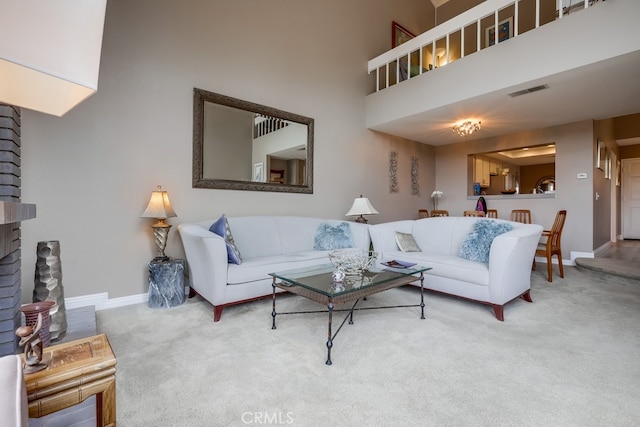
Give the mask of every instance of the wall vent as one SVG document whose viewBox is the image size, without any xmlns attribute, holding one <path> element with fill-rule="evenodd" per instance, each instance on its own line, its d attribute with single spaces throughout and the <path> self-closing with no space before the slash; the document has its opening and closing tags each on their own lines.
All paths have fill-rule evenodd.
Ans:
<svg viewBox="0 0 640 427">
<path fill-rule="evenodd" d="M 550 87 L 546 84 L 542 85 L 541 85 L 514 92 L 507 94 L 512 97 L 516 97 L 530 93 L 536 92 Z"/>
</svg>

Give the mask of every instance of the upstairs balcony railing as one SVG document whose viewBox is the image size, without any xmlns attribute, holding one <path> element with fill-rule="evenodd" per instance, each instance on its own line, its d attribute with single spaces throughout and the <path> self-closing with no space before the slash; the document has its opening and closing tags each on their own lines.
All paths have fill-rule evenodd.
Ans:
<svg viewBox="0 0 640 427">
<path fill-rule="evenodd" d="M 369 61 L 368 66 L 369 74 L 376 72 L 376 92 L 423 74 L 469 55 L 491 47 L 568 15 L 592 6 L 596 3 L 604 0 L 487 0 L 480 4 Z"/>
</svg>

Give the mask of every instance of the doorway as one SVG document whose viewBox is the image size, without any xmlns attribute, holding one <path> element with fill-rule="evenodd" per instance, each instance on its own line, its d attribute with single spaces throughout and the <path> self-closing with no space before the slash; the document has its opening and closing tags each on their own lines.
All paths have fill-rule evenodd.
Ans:
<svg viewBox="0 0 640 427">
<path fill-rule="evenodd" d="M 622 239 L 640 239 L 640 158 L 622 159 L 622 166 Z"/>
</svg>

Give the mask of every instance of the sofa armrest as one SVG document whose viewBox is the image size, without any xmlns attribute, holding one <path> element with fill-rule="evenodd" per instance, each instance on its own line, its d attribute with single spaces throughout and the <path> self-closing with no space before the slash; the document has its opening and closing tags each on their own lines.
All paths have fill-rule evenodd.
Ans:
<svg viewBox="0 0 640 427">
<path fill-rule="evenodd" d="M 183 245 L 190 274 L 190 286 L 203 297 L 215 306 L 226 302 L 225 298 L 227 282 L 228 258 L 225 240 L 221 237 L 201 226 L 194 224 L 179 224 L 178 229 Z"/>
<path fill-rule="evenodd" d="M 503 304 L 522 294 L 530 289 L 531 269 L 538 242 L 542 233 L 542 226 L 532 224 L 520 227 L 498 236 L 494 239 L 491 247 L 489 261 L 489 273 L 490 281 L 489 285 L 490 301 L 495 304 Z"/>
<path fill-rule="evenodd" d="M 23 375 L 22 364 L 20 357 L 16 355 L 9 355 L 0 358 L 0 425 L 5 426 L 28 427 L 28 412 L 26 387 Z"/>
</svg>

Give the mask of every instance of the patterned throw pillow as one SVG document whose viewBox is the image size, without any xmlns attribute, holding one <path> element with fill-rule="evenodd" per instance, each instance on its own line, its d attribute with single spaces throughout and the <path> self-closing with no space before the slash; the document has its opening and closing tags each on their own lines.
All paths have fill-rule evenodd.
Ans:
<svg viewBox="0 0 640 427">
<path fill-rule="evenodd" d="M 354 247 L 350 227 L 347 222 L 342 222 L 334 226 L 323 221 L 317 228 L 314 240 L 314 250 L 332 250 L 350 248 Z"/>
<path fill-rule="evenodd" d="M 404 252 L 421 252 L 420 248 L 415 241 L 414 237 L 411 234 L 399 232 L 396 232 L 395 235 L 397 245 L 400 250 Z"/>
<path fill-rule="evenodd" d="M 488 264 L 491 245 L 494 238 L 499 235 L 512 230 L 513 226 L 508 223 L 502 223 L 491 220 L 478 220 L 474 225 L 473 229 L 466 237 L 462 244 L 459 257 Z"/>
<path fill-rule="evenodd" d="M 209 229 L 212 232 L 225 239 L 226 247 L 227 248 L 228 262 L 240 265 L 242 261 L 240 253 L 236 246 L 231 233 L 230 227 L 228 223 L 227 218 L 224 213 L 220 218 L 213 223 Z"/>
</svg>

